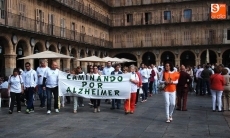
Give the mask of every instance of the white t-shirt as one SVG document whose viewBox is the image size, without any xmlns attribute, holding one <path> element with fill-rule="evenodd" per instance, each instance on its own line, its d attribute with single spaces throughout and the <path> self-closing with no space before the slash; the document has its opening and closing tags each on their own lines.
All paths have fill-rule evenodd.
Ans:
<svg viewBox="0 0 230 138">
<path fill-rule="evenodd" d="M 131 93 L 136 93 L 137 91 L 137 84 L 135 84 L 131 82 Z M 137 74 L 135 73 L 131 73 L 131 75 L 130 79 L 134 80 L 139 81 L 139 78 Z"/>
<path fill-rule="evenodd" d="M 113 67 L 109 67 L 108 69 L 108 67 L 104 67 L 103 71 L 103 75 L 111 75 L 111 72 L 115 70 L 114 69 Z"/>
<path fill-rule="evenodd" d="M 22 89 L 21 84 L 23 84 L 23 80 L 21 76 L 19 75 L 15 76 L 11 75 L 13 76 L 10 76 L 8 82 L 10 85 L 10 92 L 18 93 L 22 93 L 21 92 Z"/>
<path fill-rule="evenodd" d="M 49 67 L 45 66 L 47 67 L 38 67 L 36 71 L 38 76 L 41 75 L 41 77 L 38 77 L 38 82 L 37 83 L 38 85 L 42 85 L 44 75 L 47 69 L 49 69 Z"/>
<path fill-rule="evenodd" d="M 44 76 L 46 79 L 46 87 L 51 88 L 57 87 L 58 85 L 58 81 L 59 69 L 53 70 L 49 68 L 50 69 L 47 69 L 44 75 Z"/>
<path fill-rule="evenodd" d="M 2 89 L 8 88 L 8 81 L 4 81 L 6 82 L 3 82 L 0 86 Z"/>
<path fill-rule="evenodd" d="M 142 83 L 148 83 L 148 78 L 149 78 L 147 69 L 145 68 L 143 69 L 142 69 L 139 71 L 142 78 Z"/>
<path fill-rule="evenodd" d="M 158 70 L 156 67 L 153 67 L 153 69 L 155 73 L 154 80 L 158 80 L 158 73 L 159 75 Z"/>
</svg>

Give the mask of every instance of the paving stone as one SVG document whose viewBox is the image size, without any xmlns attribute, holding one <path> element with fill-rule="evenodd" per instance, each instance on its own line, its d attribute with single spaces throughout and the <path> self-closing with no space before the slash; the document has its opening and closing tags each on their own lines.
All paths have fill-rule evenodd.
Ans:
<svg viewBox="0 0 230 138">
<path fill-rule="evenodd" d="M 25 114 L 25 106 L 22 107 L 22 113 L 15 112 L 11 115 L 8 114 L 8 108 L 6 107 L 1 108 L 0 113 L 0 137 L 21 138 L 29 137 L 38 138 L 44 137 L 49 138 L 57 137 L 66 138 L 117 138 L 159 138 L 201 138 L 205 137 L 216 138 L 230 138 L 230 132 L 228 123 L 230 123 L 230 113 L 226 112 L 222 113 L 216 112 L 212 112 L 211 97 L 207 96 L 201 96 L 189 95 L 188 100 L 188 112 L 175 111 L 173 115 L 173 122 L 169 123 L 165 123 L 166 120 L 165 115 L 164 102 L 162 94 L 157 94 L 152 97 L 145 103 L 138 103 L 134 114 L 125 115 L 123 110 L 110 110 L 111 105 L 102 102 L 100 113 L 93 113 L 93 108 L 90 108 L 87 104 L 89 100 L 84 99 L 86 107 L 78 107 L 78 114 L 73 114 L 73 104 L 68 104 L 63 108 L 61 108 L 60 113 L 54 113 L 53 109 L 51 115 L 46 115 L 46 110 L 39 107 L 39 101 L 35 101 L 35 113 Z"/>
</svg>

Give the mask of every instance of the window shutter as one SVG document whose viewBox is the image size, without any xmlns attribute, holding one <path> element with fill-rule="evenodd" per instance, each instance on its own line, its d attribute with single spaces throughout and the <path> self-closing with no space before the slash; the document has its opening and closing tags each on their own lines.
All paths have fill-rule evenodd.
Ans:
<svg viewBox="0 0 230 138">
<path fill-rule="evenodd" d="M 44 16 L 44 12 L 42 12 L 42 21 L 43 27 L 45 23 Z"/>
<path fill-rule="evenodd" d="M 36 8 L 35 13 L 37 24 L 39 24 L 39 9 L 37 9 Z"/>
</svg>

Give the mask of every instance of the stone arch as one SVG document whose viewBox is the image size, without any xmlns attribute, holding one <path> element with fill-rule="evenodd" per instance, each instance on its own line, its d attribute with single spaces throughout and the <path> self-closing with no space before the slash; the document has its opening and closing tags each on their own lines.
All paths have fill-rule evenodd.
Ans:
<svg viewBox="0 0 230 138">
<path fill-rule="evenodd" d="M 94 55 L 98 57 L 99 56 L 99 52 L 98 51 L 94 51 Z"/>
<path fill-rule="evenodd" d="M 85 57 L 85 53 L 83 49 L 81 49 L 80 52 L 80 58 L 84 58 Z"/>
<path fill-rule="evenodd" d="M 137 61 L 137 58 L 134 54 L 130 53 L 120 53 L 115 55 L 112 57 L 123 58 L 124 58 L 132 60 Z M 129 66 L 129 65 L 133 64 L 137 65 L 137 62 L 128 62 L 124 63 L 125 66 Z"/>
<path fill-rule="evenodd" d="M 24 69 L 24 60 L 17 60 L 18 59 L 28 55 L 30 55 L 31 47 L 30 47 L 28 42 L 26 40 L 22 39 L 20 39 L 17 44 L 15 48 L 15 54 L 17 55 L 16 57 L 16 66 L 17 68 L 21 68 Z"/>
<path fill-rule="evenodd" d="M 77 49 L 76 48 L 72 48 L 71 51 L 71 55 L 76 58 L 77 58 L 78 53 L 77 55 Z"/>
<path fill-rule="evenodd" d="M 58 50 L 56 46 L 52 44 L 53 45 L 50 45 L 48 50 L 54 52 L 58 52 Z"/>
<path fill-rule="evenodd" d="M 196 65 L 196 57 L 194 53 L 195 52 L 193 52 L 189 50 L 187 50 L 183 51 L 180 55 L 180 64 L 182 64 L 186 66 L 191 66 L 192 67 Z"/>
<path fill-rule="evenodd" d="M 149 66 L 151 64 L 156 64 L 156 59 L 155 55 L 151 52 L 147 51 L 149 52 L 145 52 L 142 56 L 142 63 L 144 63 Z"/>
<path fill-rule="evenodd" d="M 225 66 L 230 68 L 230 49 L 225 50 L 222 54 L 222 64 L 225 65 Z"/>
<path fill-rule="evenodd" d="M 100 58 L 103 58 L 104 57 L 103 52 L 100 52 L 100 56 L 99 54 Z"/>
<path fill-rule="evenodd" d="M 60 52 L 61 54 L 68 55 L 68 51 L 66 47 L 64 46 L 62 46 Z"/>
<path fill-rule="evenodd" d="M 162 51 L 160 58 L 161 56 L 161 63 L 170 62 L 175 66 L 175 56 L 173 52 L 169 51 L 164 51 L 163 53 Z"/>
<path fill-rule="evenodd" d="M 217 62 L 217 57 L 218 57 L 217 53 L 213 50 L 209 49 L 209 55 L 210 59 L 209 59 L 211 64 L 216 64 Z M 200 63 L 202 64 L 206 64 L 206 55 L 207 51 L 206 53 L 207 50 L 208 49 L 204 50 L 200 53 Z"/>
<path fill-rule="evenodd" d="M 88 57 L 92 56 L 92 54 L 91 50 L 88 50 L 87 56 L 90 56 Z"/>
<path fill-rule="evenodd" d="M 2 46 L 3 53 L 6 54 L 12 53 L 14 48 L 13 49 L 13 45 L 10 38 L 8 36 L 4 36 L 0 35 L 0 43 Z"/>
<path fill-rule="evenodd" d="M 43 46 L 41 42 L 37 42 L 33 48 L 33 52 L 32 53 L 34 54 L 45 51 L 45 47 L 44 44 Z M 34 64 L 34 69 L 38 69 L 36 68 L 40 65 L 39 60 L 40 59 L 34 59 L 34 63 L 33 66 Z"/>
</svg>

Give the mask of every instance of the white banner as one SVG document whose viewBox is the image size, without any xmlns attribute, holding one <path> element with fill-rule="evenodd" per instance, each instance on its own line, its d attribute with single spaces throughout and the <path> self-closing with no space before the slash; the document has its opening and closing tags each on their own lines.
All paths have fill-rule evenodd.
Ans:
<svg viewBox="0 0 230 138">
<path fill-rule="evenodd" d="M 99 99 L 127 99 L 130 97 L 131 85 L 130 78 L 131 74 L 124 74 L 111 76 L 97 75 L 74 75 L 59 71 L 59 96 L 78 96 L 86 98 Z"/>
</svg>

